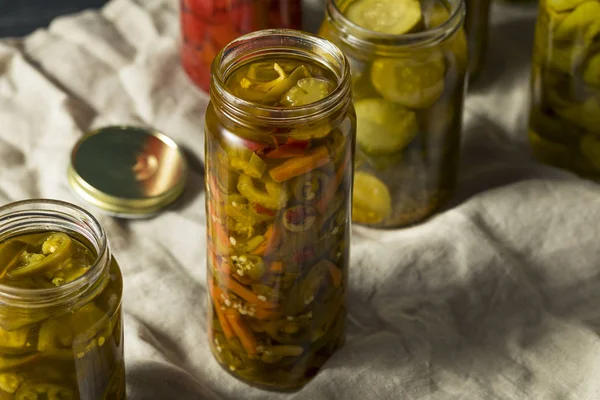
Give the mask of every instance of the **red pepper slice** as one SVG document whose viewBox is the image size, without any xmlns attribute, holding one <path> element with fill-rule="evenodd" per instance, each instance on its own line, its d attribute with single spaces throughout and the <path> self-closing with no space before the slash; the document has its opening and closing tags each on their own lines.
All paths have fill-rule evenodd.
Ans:
<svg viewBox="0 0 600 400">
<path fill-rule="evenodd" d="M 252 205 L 254 209 L 257 213 L 270 216 L 274 216 L 276 215 L 276 211 L 269 209 L 257 203 L 256 203 Z"/>
<path fill-rule="evenodd" d="M 267 154 L 266 157 L 274 159 L 289 158 L 296 157 L 304 155 L 309 145 L 309 141 L 300 140 L 289 138 L 286 143 L 280 146 Z"/>
</svg>

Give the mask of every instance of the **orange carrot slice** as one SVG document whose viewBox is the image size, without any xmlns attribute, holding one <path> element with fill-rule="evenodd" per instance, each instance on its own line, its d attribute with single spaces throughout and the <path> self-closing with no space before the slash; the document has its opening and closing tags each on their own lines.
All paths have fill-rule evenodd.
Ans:
<svg viewBox="0 0 600 400">
<path fill-rule="evenodd" d="M 282 273 L 284 269 L 283 267 L 284 267 L 283 261 L 272 261 L 269 269 L 272 273 Z"/>
<path fill-rule="evenodd" d="M 332 262 L 328 260 L 326 260 L 322 261 L 325 263 L 328 269 L 332 279 L 332 282 L 335 288 L 339 288 L 341 286 L 342 278 L 342 271 Z"/>
<path fill-rule="evenodd" d="M 309 172 L 326 164 L 330 161 L 329 153 L 327 147 L 323 145 L 311 151 L 305 156 L 293 158 L 289 159 L 277 166 L 269 170 L 269 174 L 275 182 L 283 182 L 295 177 Z"/>
<path fill-rule="evenodd" d="M 209 285 L 209 289 L 212 300 L 214 307 L 214 309 L 224 334 L 228 340 L 236 336 L 228 320 L 225 316 L 225 314 L 221 308 L 221 304 L 219 300 L 220 296 L 222 292 L 214 283 L 214 279 L 211 279 Z"/>
<path fill-rule="evenodd" d="M 242 345 L 246 351 L 251 357 L 257 354 L 257 341 L 253 334 L 244 323 L 240 315 L 236 313 L 226 313 L 225 315 L 237 337 L 238 337 Z"/>
</svg>

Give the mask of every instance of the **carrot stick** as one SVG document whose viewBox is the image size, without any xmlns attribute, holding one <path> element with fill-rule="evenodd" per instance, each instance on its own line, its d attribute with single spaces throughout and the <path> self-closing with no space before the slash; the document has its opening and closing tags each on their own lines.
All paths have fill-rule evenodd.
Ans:
<svg viewBox="0 0 600 400">
<path fill-rule="evenodd" d="M 282 273 L 284 269 L 283 266 L 284 266 L 282 261 L 272 261 L 270 265 L 270 272 L 275 273 Z"/>
<path fill-rule="evenodd" d="M 246 327 L 239 314 L 235 313 L 226 313 L 225 316 L 229 322 L 236 336 L 239 338 L 242 345 L 246 351 L 251 357 L 257 354 L 257 341 L 252 332 Z"/>
<path fill-rule="evenodd" d="M 255 255 L 264 256 L 267 249 L 267 246 L 269 242 L 270 237 L 273 235 L 273 229 L 274 231 L 273 225 L 269 225 L 264 235 L 265 240 L 260 244 L 258 248 L 251 252 L 251 254 Z"/>
<path fill-rule="evenodd" d="M 213 224 L 217 238 L 222 246 L 227 247 L 231 244 L 230 243 L 229 237 L 225 231 L 224 226 L 216 222 Z"/>
<path fill-rule="evenodd" d="M 265 250 L 264 255 L 265 256 L 272 254 L 278 247 L 282 237 L 282 231 L 277 227 L 273 225 L 273 229 L 271 234 L 267 241 Z"/>
<path fill-rule="evenodd" d="M 227 285 L 229 290 L 246 301 L 261 308 L 275 308 L 276 306 L 275 304 L 259 300 L 256 294 L 249 290 L 238 282 L 234 280 L 230 280 Z"/>
<path fill-rule="evenodd" d="M 293 158 L 289 159 L 277 166 L 269 170 L 269 174 L 275 182 L 283 182 L 295 177 L 309 172 L 326 164 L 330 161 L 329 153 L 327 147 L 323 145 L 315 149 L 305 156 Z"/>
<path fill-rule="evenodd" d="M 209 286 L 210 294 L 213 302 L 214 308 L 216 314 L 220 324 L 223 330 L 224 336 L 229 340 L 236 336 L 229 322 L 225 316 L 223 310 L 222 311 L 219 299 L 222 292 L 219 288 L 215 286 L 214 282 L 211 278 Z"/>
<path fill-rule="evenodd" d="M 332 262 L 328 260 L 324 260 L 325 263 L 328 269 L 331 276 L 334 287 L 337 288 L 341 286 L 342 276 L 342 271 Z"/>
</svg>

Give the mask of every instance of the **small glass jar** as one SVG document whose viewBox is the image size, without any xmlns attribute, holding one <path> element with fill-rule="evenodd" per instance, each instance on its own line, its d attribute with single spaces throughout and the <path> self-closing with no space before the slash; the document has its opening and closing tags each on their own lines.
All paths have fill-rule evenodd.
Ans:
<svg viewBox="0 0 600 400">
<path fill-rule="evenodd" d="M 234 0 L 230 1 L 220 0 L 181 0 L 181 11 L 182 47 L 181 54 L 182 64 L 189 77 L 202 89 L 208 93 L 210 82 L 210 69 L 213 59 L 222 48 L 231 41 L 244 34 L 263 29 L 274 28 L 300 29 L 302 24 L 302 7 L 301 0 L 264 0 L 254 1 Z"/>
<path fill-rule="evenodd" d="M 71 204 L 49 200 L 30 200 L 9 204 L 0 208 L 0 331 L 0 399 L 125 399 L 125 375 L 123 353 L 123 335 L 121 309 L 122 281 L 120 270 L 110 251 L 105 232 L 91 214 Z M 92 261 L 84 267 L 77 268 L 85 257 Z"/>
<path fill-rule="evenodd" d="M 535 156 L 542 162 L 572 171 L 584 177 L 600 181 L 600 3 L 579 1 L 567 2 L 553 2 L 541 0 L 535 34 L 531 87 L 531 103 L 529 127 L 529 139 Z"/>
<path fill-rule="evenodd" d="M 281 390 L 297 388 L 305 384 L 344 341 L 346 312 L 345 303 L 350 240 L 350 206 L 356 119 L 352 104 L 349 63 L 339 49 L 326 40 L 293 30 L 266 30 L 244 36 L 228 45 L 215 59 L 212 71 L 211 100 L 207 110 L 205 134 L 206 144 L 207 229 L 208 233 L 209 338 L 211 350 L 220 364 L 233 375 L 255 386 Z M 334 82 L 334 90 L 319 101 L 307 105 L 288 108 L 265 106 L 244 100 L 233 94 L 226 83 L 247 65 L 271 64 L 273 58 L 283 74 L 287 61 L 303 64 L 298 70 L 326 71 Z"/>
<path fill-rule="evenodd" d="M 465 27 L 468 37 L 469 59 L 469 82 L 475 81 L 481 72 L 484 63 L 485 55 L 487 51 L 487 46 L 489 31 L 489 12 L 491 0 L 465 0 L 466 4 L 466 12 Z"/>
<path fill-rule="evenodd" d="M 338 45 L 349 59 L 352 71 L 354 104 L 358 120 L 352 220 L 357 223 L 373 227 L 386 228 L 406 226 L 420 222 L 435 213 L 449 198 L 453 190 L 458 166 L 462 112 L 466 87 L 467 45 L 463 28 L 464 4 L 462 0 L 431 2 L 397 2 L 412 7 L 399 13 L 403 18 L 384 19 L 383 3 L 379 2 L 376 8 L 366 0 L 329 0 L 320 34 Z M 365 9 L 372 9 L 370 24 L 377 28 L 409 30 L 406 34 L 388 34 L 362 27 L 348 18 L 347 14 L 356 20 L 370 15 Z M 402 10 L 394 7 L 387 14 Z M 375 12 L 380 12 L 379 18 L 373 18 Z"/>
</svg>

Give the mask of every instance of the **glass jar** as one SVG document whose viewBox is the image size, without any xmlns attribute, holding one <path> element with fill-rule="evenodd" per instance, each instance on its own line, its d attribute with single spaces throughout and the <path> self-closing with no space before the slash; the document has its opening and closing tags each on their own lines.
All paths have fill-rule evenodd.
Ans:
<svg viewBox="0 0 600 400">
<path fill-rule="evenodd" d="M 531 103 L 529 127 L 529 138 L 534 154 L 540 161 L 558 167 L 570 170 L 582 176 L 597 180 L 600 179 L 600 39 L 600 3 L 592 1 L 552 2 L 542 0 L 539 6 L 534 45 L 531 90 Z"/>
<path fill-rule="evenodd" d="M 482 70 L 487 48 L 489 29 L 489 12 L 491 0 L 465 0 L 466 4 L 466 12 L 465 27 L 468 37 L 469 59 L 469 81 L 472 82 L 478 77 Z"/>
<path fill-rule="evenodd" d="M 123 353 L 123 335 L 121 309 L 122 281 L 120 270 L 110 251 L 105 232 L 91 214 L 71 204 L 49 200 L 29 200 L 0 207 L 0 344 L 0 399 L 125 399 L 125 377 Z"/>
<path fill-rule="evenodd" d="M 302 9 L 301 0 L 261 0 L 257 1 L 235 0 L 231 1 L 219 0 L 181 0 L 181 11 L 182 47 L 181 54 L 182 64 L 189 77 L 202 89 L 208 93 L 210 82 L 210 69 L 212 61 L 219 51 L 228 43 L 241 35 L 266 28 L 279 28 L 300 29 L 302 24 Z"/>
<path fill-rule="evenodd" d="M 292 389 L 304 385 L 344 341 L 346 311 L 345 306 L 350 239 L 350 206 L 356 121 L 351 99 L 350 70 L 346 59 L 337 47 L 323 39 L 293 30 L 266 30 L 247 35 L 229 44 L 215 59 L 212 69 L 211 100 L 207 110 L 205 135 L 206 141 L 207 228 L 208 234 L 209 337 L 211 350 L 220 364 L 233 375 L 255 386 L 276 389 Z M 281 75 L 273 81 L 285 86 L 300 71 L 316 74 L 320 71 L 333 82 L 332 90 L 319 101 L 289 108 L 270 106 L 243 100 L 232 93 L 238 82 L 239 71 L 250 71 L 239 82 L 255 77 L 261 66 L 271 66 L 274 59 L 273 67 L 262 72 L 279 70 Z M 304 85 L 294 82 L 284 98 L 288 99 Z M 301 65 L 292 69 L 287 63 Z M 267 93 L 279 90 L 277 85 Z"/>
<path fill-rule="evenodd" d="M 370 0 L 331 0 L 327 2 L 326 17 L 319 34 L 339 45 L 349 59 L 352 71 L 354 103 L 358 121 L 352 218 L 354 222 L 374 227 L 400 227 L 417 223 L 435 213 L 450 197 L 454 187 L 458 164 L 462 113 L 466 86 L 467 46 L 463 29 L 464 3 L 460 0 L 429 2 L 413 0 L 383 3 Z M 361 27 L 349 18 L 378 30 L 409 31 L 403 34 L 390 34 Z M 406 9 L 396 8 L 406 4 Z"/>
</svg>

